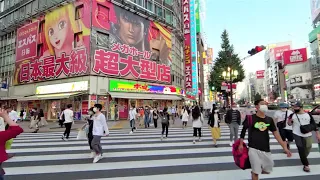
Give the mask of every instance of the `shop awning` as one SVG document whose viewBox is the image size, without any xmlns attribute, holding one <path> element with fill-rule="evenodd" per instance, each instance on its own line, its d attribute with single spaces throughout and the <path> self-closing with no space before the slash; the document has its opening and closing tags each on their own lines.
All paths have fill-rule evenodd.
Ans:
<svg viewBox="0 0 320 180">
<path fill-rule="evenodd" d="M 16 96 L 12 96 L 10 97 L 1 97 L 0 100 L 15 100 L 23 97 L 20 96 L 18 97 Z"/>
<path fill-rule="evenodd" d="M 134 99 L 147 99 L 154 100 L 152 99 L 159 100 L 181 100 L 181 98 L 179 96 L 173 95 L 154 94 L 149 94 L 131 93 L 114 92 L 110 92 L 108 93 L 112 96 L 110 97 L 117 98 Z"/>
<path fill-rule="evenodd" d="M 53 99 L 51 100 L 58 99 L 67 99 L 71 97 L 72 96 L 74 96 L 82 94 L 83 93 L 76 92 L 78 93 L 62 93 L 52 94 L 38 95 L 30 96 L 16 99 L 19 101 L 24 101 L 41 100 L 49 100 Z"/>
</svg>

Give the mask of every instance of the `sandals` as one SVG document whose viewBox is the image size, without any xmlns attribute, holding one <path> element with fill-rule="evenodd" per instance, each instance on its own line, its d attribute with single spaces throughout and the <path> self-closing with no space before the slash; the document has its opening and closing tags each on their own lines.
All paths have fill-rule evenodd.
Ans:
<svg viewBox="0 0 320 180">
<path fill-rule="evenodd" d="M 303 169 L 304 172 L 310 172 L 310 168 L 308 166 L 304 166 Z"/>
</svg>

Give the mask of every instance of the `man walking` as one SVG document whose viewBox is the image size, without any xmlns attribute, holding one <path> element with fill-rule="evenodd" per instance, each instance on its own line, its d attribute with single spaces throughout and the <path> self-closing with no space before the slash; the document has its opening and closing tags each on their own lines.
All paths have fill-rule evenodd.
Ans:
<svg viewBox="0 0 320 180">
<path fill-rule="evenodd" d="M 268 109 L 268 107 L 263 99 L 255 101 L 255 105 L 257 110 L 256 114 L 252 115 L 252 120 L 248 120 L 248 117 L 243 123 L 243 128 L 241 132 L 240 139 L 239 151 L 242 152 L 243 148 L 243 143 L 247 128 L 248 130 L 248 139 L 249 153 L 248 153 L 251 166 L 252 170 L 251 175 L 252 173 L 252 180 L 259 180 L 259 174 L 271 174 L 274 164 L 274 162 L 271 156 L 270 147 L 270 142 L 269 131 L 271 131 L 276 139 L 282 147 L 286 153 L 288 157 L 291 157 L 291 153 L 288 149 L 285 142 L 281 138 L 278 132 L 274 122 L 272 118 L 265 115 Z"/>
<path fill-rule="evenodd" d="M 68 104 L 66 109 L 62 112 L 64 116 L 65 120 L 64 124 L 66 129 L 65 130 L 64 135 L 63 133 L 62 139 L 66 141 L 70 138 L 69 137 L 72 125 L 74 121 L 74 114 L 72 110 L 72 104 Z"/>
</svg>

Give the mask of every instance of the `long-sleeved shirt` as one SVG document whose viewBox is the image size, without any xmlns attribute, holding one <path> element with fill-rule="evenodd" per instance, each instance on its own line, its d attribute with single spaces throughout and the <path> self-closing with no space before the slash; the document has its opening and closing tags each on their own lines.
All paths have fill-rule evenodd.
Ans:
<svg viewBox="0 0 320 180">
<path fill-rule="evenodd" d="M 95 136 L 102 136 L 106 133 L 109 132 L 107 124 L 105 115 L 101 113 L 99 114 L 94 116 L 93 119 L 93 133 L 91 133 Z"/>
</svg>

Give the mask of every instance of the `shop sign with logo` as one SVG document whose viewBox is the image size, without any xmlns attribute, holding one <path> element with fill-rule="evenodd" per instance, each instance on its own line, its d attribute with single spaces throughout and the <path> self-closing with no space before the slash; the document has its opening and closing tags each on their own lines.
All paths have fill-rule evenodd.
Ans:
<svg viewBox="0 0 320 180">
<path fill-rule="evenodd" d="M 297 49 L 283 52 L 283 61 L 284 63 L 282 64 L 286 65 L 299 63 L 306 62 L 307 60 L 307 52 L 306 48 L 300 48 L 302 49 Z"/>
<path fill-rule="evenodd" d="M 149 83 L 132 81 L 120 80 L 115 80 L 111 79 L 113 80 L 109 80 L 109 92 L 127 92 L 144 93 L 163 94 L 180 95 L 184 95 L 184 90 L 181 89 L 174 86 L 166 85 L 151 84 Z"/>
<path fill-rule="evenodd" d="M 75 82 L 59 84 L 48 85 L 42 86 L 38 86 L 36 89 L 36 94 L 46 94 L 59 93 L 70 92 L 74 92 L 87 91 L 88 89 L 88 81 L 78 81 L 80 82 Z"/>
</svg>

